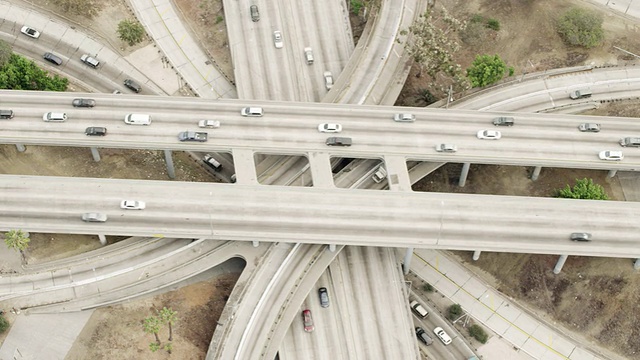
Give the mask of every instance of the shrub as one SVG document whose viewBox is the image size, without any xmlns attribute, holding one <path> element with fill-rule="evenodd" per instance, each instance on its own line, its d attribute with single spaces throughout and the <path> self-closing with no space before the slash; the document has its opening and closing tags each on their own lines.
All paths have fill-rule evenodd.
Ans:
<svg viewBox="0 0 640 360">
<path fill-rule="evenodd" d="M 427 283 L 424 285 L 423 286 L 423 290 L 427 292 L 433 292 L 434 290 L 433 286 L 431 284 Z"/>
<path fill-rule="evenodd" d="M 576 199 L 603 200 L 608 200 L 609 198 L 604 189 L 601 185 L 594 184 L 592 179 L 585 178 L 580 180 L 576 178 L 576 183 L 573 188 L 568 185 L 562 189 L 557 189 L 556 192 L 555 197 Z"/>
<path fill-rule="evenodd" d="M 16 54 L 11 54 L 7 63 L 0 68 L 0 88 L 4 89 L 23 90 L 56 91 L 65 91 L 68 84 L 68 79 L 60 77 L 57 74 L 52 77 L 45 71 L 39 68 L 34 62 Z"/>
<path fill-rule="evenodd" d="M 500 30 L 500 24 L 498 20 L 496 19 L 488 19 L 486 25 L 489 28 L 493 30 L 498 31 Z"/>
<path fill-rule="evenodd" d="M 0 315 L 0 333 L 4 333 L 10 326 L 10 324 L 3 315 Z"/>
<path fill-rule="evenodd" d="M 566 43 L 575 46 L 581 46 L 586 48 L 590 48 L 600 44 L 604 38 L 604 32 L 602 26 L 603 19 L 601 15 L 581 8 L 573 8 L 566 12 L 557 22 L 557 31 Z"/>
<path fill-rule="evenodd" d="M 460 305 L 458 304 L 454 304 L 449 307 L 448 312 L 449 316 L 448 314 L 449 319 L 453 321 L 460 317 L 463 313 L 463 311 Z"/>
<path fill-rule="evenodd" d="M 352 10 L 352 12 L 354 15 L 358 15 L 359 14 L 361 9 L 364 5 L 361 1 L 355 0 L 351 0 L 350 2 Z"/>
<path fill-rule="evenodd" d="M 481 15 L 479 14 L 475 14 L 471 17 L 470 22 L 471 23 L 479 23 L 481 24 L 485 22 L 485 18 Z"/>
<path fill-rule="evenodd" d="M 492 56 L 488 55 L 478 55 L 472 64 L 467 70 L 467 75 L 473 87 L 481 87 L 492 84 L 502 79 L 507 69 L 505 62 L 497 55 Z"/>
<path fill-rule="evenodd" d="M 473 337 L 478 341 L 483 344 L 485 344 L 486 343 L 488 339 L 488 335 L 482 327 L 476 324 L 474 324 L 468 328 L 469 335 Z"/>
<path fill-rule="evenodd" d="M 216 24 L 217 24 L 221 23 L 224 19 L 222 15 L 221 17 L 220 15 L 216 17 Z"/>
</svg>

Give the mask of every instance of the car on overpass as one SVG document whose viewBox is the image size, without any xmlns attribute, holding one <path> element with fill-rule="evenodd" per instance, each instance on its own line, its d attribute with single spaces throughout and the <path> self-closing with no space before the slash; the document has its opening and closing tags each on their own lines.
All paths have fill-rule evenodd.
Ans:
<svg viewBox="0 0 640 360">
<path fill-rule="evenodd" d="M 333 77 L 331 72 L 329 71 L 325 71 L 323 74 L 323 75 L 325 82 L 325 86 L 327 90 L 330 90 L 333 86 Z"/>
<path fill-rule="evenodd" d="M 178 134 L 178 137 L 179 141 L 186 142 L 206 142 L 208 139 L 208 133 L 204 132 L 187 131 L 183 131 Z"/>
<path fill-rule="evenodd" d="M 128 88 L 137 93 L 141 92 L 142 88 L 140 85 L 133 80 L 131 79 L 126 79 L 123 84 Z"/>
<path fill-rule="evenodd" d="M 479 139 L 492 140 L 497 140 L 501 138 L 501 133 L 500 131 L 490 130 L 479 130 L 477 134 L 477 138 Z"/>
<path fill-rule="evenodd" d="M 493 119 L 492 123 L 496 126 L 513 126 L 515 122 L 514 118 L 512 117 L 497 117 Z"/>
<path fill-rule="evenodd" d="M 325 308 L 329 307 L 329 297 L 328 292 L 326 287 L 320 287 L 318 291 L 321 307 Z"/>
<path fill-rule="evenodd" d="M 624 159 L 624 155 L 623 155 L 622 151 L 602 151 L 599 153 L 599 157 L 601 160 L 614 161 L 620 161 Z"/>
<path fill-rule="evenodd" d="M 426 332 L 422 327 L 415 327 L 416 337 L 427 346 L 432 344 L 433 340 Z"/>
<path fill-rule="evenodd" d="M 339 124 L 328 123 L 318 124 L 318 131 L 325 133 L 338 133 L 342 131 L 342 126 Z"/>
<path fill-rule="evenodd" d="M 414 122 L 416 118 L 414 114 L 404 113 L 396 113 L 398 114 L 394 114 L 393 119 L 394 121 L 399 122 Z"/>
<path fill-rule="evenodd" d="M 352 139 L 348 137 L 328 137 L 326 141 L 326 145 L 331 146 L 351 146 L 352 144 Z"/>
<path fill-rule="evenodd" d="M 452 340 L 448 334 L 440 327 L 436 327 L 434 330 L 434 334 L 441 340 L 444 345 L 448 345 L 451 344 Z"/>
<path fill-rule="evenodd" d="M 283 39 L 282 34 L 281 32 L 276 30 L 273 33 L 274 46 L 278 49 L 283 48 Z"/>
<path fill-rule="evenodd" d="M 94 107 L 96 103 L 94 99 L 79 98 L 72 100 L 72 105 L 75 107 Z"/>
<path fill-rule="evenodd" d="M 141 201 L 131 200 L 123 200 L 120 205 L 121 209 L 132 210 L 141 210 L 145 209 L 146 205 L 145 202 Z"/>
<path fill-rule="evenodd" d="M 106 222 L 107 220 L 107 215 L 102 213 L 98 213 L 93 212 L 89 213 L 84 213 L 82 216 L 82 220 L 86 222 Z"/>
<path fill-rule="evenodd" d="M 220 126 L 220 121 L 216 120 L 201 120 L 198 122 L 198 126 L 201 128 L 219 128 Z"/>
<path fill-rule="evenodd" d="M 596 123 L 583 123 L 579 125 L 579 131 L 584 132 L 599 132 L 601 127 L 601 125 Z"/>
<path fill-rule="evenodd" d="M 88 136 L 105 136 L 107 133 L 107 128 L 105 127 L 87 127 L 85 131 L 85 134 Z"/>
<path fill-rule="evenodd" d="M 437 145 L 436 146 L 436 151 L 438 152 L 453 153 L 457 152 L 457 146 L 453 144 L 442 143 Z"/>
</svg>

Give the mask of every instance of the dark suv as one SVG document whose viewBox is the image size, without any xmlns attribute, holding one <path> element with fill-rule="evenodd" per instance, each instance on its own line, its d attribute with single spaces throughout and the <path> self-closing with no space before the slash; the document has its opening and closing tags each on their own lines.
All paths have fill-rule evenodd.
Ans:
<svg viewBox="0 0 640 360">
<path fill-rule="evenodd" d="M 86 127 L 85 134 L 88 136 L 105 136 L 107 132 L 107 129 L 104 127 L 88 127 L 87 129 Z"/>
<path fill-rule="evenodd" d="M 417 338 L 426 345 L 431 345 L 433 342 L 432 338 L 426 333 L 424 329 L 420 327 L 416 327 L 415 330 Z"/>
<path fill-rule="evenodd" d="M 62 63 L 62 59 L 59 57 L 49 52 L 46 52 L 43 56 L 44 59 L 56 65 L 61 65 Z"/>
<path fill-rule="evenodd" d="M 139 93 L 142 89 L 140 85 L 133 80 L 131 79 L 127 79 L 124 81 L 124 85 L 128 88 L 132 90 L 137 93 Z"/>
<path fill-rule="evenodd" d="M 319 295 L 320 303 L 323 308 L 329 307 L 329 299 L 328 292 L 326 288 L 327 287 L 320 287 L 318 291 Z"/>
<path fill-rule="evenodd" d="M 493 119 L 493 125 L 498 126 L 513 126 L 515 121 L 513 117 L 497 117 Z"/>
<path fill-rule="evenodd" d="M 328 137 L 326 141 L 326 145 L 333 146 L 351 146 L 352 144 L 352 139 L 347 137 Z"/>
</svg>

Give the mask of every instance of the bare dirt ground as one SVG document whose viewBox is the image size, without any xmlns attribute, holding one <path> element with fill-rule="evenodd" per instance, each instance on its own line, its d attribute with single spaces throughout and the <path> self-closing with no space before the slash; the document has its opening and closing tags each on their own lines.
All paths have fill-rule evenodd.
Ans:
<svg viewBox="0 0 640 360">
<path fill-rule="evenodd" d="M 67 355 L 66 360 L 103 359 L 124 359 L 128 360 L 147 359 L 204 359 L 218 319 L 240 273 L 223 274 L 209 281 L 204 281 L 183 287 L 178 290 L 159 295 L 96 310 Z M 178 319 L 173 327 L 172 355 L 163 349 L 154 353 L 150 351 L 149 344 L 155 341 L 154 336 L 143 331 L 144 319 L 153 315 L 165 306 L 177 312 Z M 158 333 L 163 346 L 168 343 L 168 328 L 164 327 Z"/>
</svg>

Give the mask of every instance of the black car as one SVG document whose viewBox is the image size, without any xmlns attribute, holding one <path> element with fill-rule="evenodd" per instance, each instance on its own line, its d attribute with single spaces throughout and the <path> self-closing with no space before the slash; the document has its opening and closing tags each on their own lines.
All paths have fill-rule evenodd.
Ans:
<svg viewBox="0 0 640 360">
<path fill-rule="evenodd" d="M 420 327 L 416 327 L 415 330 L 417 338 L 426 345 L 431 345 L 433 342 L 432 338 L 425 332 L 425 330 Z"/>
<path fill-rule="evenodd" d="M 86 127 L 85 134 L 88 136 L 105 136 L 107 132 L 107 129 L 104 127 L 88 127 L 87 129 Z"/>
<path fill-rule="evenodd" d="M 96 102 L 95 101 L 94 99 L 90 99 L 79 98 L 72 100 L 72 105 L 75 107 L 94 107 Z"/>
<path fill-rule="evenodd" d="M 329 307 L 329 298 L 327 289 L 325 287 L 321 287 L 318 291 L 319 295 L 320 303 L 323 308 Z"/>
<path fill-rule="evenodd" d="M 133 80 L 131 79 L 127 79 L 124 81 L 124 85 L 128 88 L 132 90 L 137 93 L 139 93 L 142 89 L 140 85 Z"/>
<path fill-rule="evenodd" d="M 515 122 L 514 118 L 512 117 L 497 117 L 493 119 L 493 125 L 498 126 L 513 126 Z"/>
<path fill-rule="evenodd" d="M 46 52 L 43 56 L 44 59 L 56 65 L 61 65 L 62 63 L 62 59 L 59 57 L 49 52 Z"/>
<path fill-rule="evenodd" d="M 331 137 L 326 139 L 326 145 L 333 146 L 351 146 L 352 142 L 352 139 L 347 137 Z"/>
</svg>

